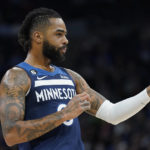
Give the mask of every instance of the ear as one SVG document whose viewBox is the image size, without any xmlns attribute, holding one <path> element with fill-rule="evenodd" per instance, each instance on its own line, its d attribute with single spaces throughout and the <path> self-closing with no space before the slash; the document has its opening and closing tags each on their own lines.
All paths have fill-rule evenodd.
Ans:
<svg viewBox="0 0 150 150">
<path fill-rule="evenodd" d="M 34 31 L 32 37 L 33 41 L 37 43 L 37 44 L 41 44 L 43 40 L 43 36 L 42 32 L 36 31 Z"/>
</svg>

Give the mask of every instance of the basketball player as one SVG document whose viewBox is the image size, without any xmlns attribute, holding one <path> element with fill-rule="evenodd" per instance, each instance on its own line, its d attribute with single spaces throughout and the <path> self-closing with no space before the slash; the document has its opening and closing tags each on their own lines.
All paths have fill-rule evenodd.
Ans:
<svg viewBox="0 0 150 150">
<path fill-rule="evenodd" d="M 6 72 L 1 82 L 0 95 L 0 100 L 1 104 L 0 107 L 1 121 L 3 133 L 6 143 L 10 146 L 18 144 L 20 150 L 85 150 L 81 139 L 79 123 L 77 117 L 84 112 L 88 113 L 112 124 L 117 124 L 127 119 L 135 114 L 140 110 L 148 103 L 150 102 L 150 86 L 137 95 L 114 104 L 92 89 L 89 86 L 83 78 L 78 74 L 70 69 L 66 69 L 52 65 L 53 61 L 60 60 L 64 60 L 65 55 L 67 48 L 68 41 L 66 37 L 67 32 L 65 24 L 60 15 L 52 9 L 40 8 L 34 10 L 27 15 L 21 27 L 19 34 L 19 42 L 28 53 L 25 61 L 19 64 Z"/>
</svg>

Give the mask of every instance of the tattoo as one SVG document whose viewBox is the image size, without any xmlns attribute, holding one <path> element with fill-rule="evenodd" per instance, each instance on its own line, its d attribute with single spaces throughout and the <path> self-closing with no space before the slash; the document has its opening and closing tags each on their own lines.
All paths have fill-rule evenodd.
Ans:
<svg viewBox="0 0 150 150">
<path fill-rule="evenodd" d="M 4 136 L 6 135 L 6 133 L 10 132 L 10 130 L 16 120 L 23 119 L 24 115 L 24 101 L 26 89 L 26 84 L 27 86 L 28 80 L 27 75 L 21 70 L 17 69 L 13 69 L 9 71 L 8 71 L 4 77 L 1 84 L 2 96 L 1 95 L 2 114 L 1 119 L 2 117 L 2 124 Z"/>
<path fill-rule="evenodd" d="M 100 106 L 103 102 L 104 101 L 107 99 L 101 95 L 97 92 L 90 88 L 88 84 L 86 82 L 80 75 L 76 73 L 71 70 L 67 69 L 68 72 L 71 76 L 76 84 L 76 88 L 77 94 L 79 94 L 83 92 L 87 92 L 90 96 L 91 100 L 91 109 L 88 111 L 86 111 L 92 115 L 95 115 Z"/>
<path fill-rule="evenodd" d="M 30 141 L 41 136 L 42 135 L 50 131 L 55 128 L 62 123 L 62 119 L 64 114 L 62 113 L 56 112 L 56 113 L 49 116 L 44 117 L 40 119 L 25 121 L 23 122 L 19 122 L 16 124 L 16 128 L 18 137 L 23 136 L 21 137 L 25 140 L 23 141 Z"/>
<path fill-rule="evenodd" d="M 12 143 L 9 145 L 12 145 L 29 141 L 39 137 L 40 136 L 46 133 L 60 125 L 60 124 L 64 122 L 64 113 L 62 112 L 57 112 L 54 114 L 44 117 L 40 119 L 24 121 L 25 105 L 25 96 L 27 91 L 30 86 L 30 80 L 26 73 L 21 69 L 12 69 L 8 71 L 4 77 L 0 86 L 1 89 L 0 98 L 1 105 L 0 106 L 1 123 L 4 136 L 8 141 L 5 142 L 10 143 Z M 11 138 L 8 140 L 7 136 Z"/>
<path fill-rule="evenodd" d="M 83 78 L 78 74 L 68 69 L 67 70 L 68 72 L 71 76 L 76 84 L 76 90 L 78 94 L 84 92 L 85 90 L 85 89 L 89 88 L 89 86 Z"/>
<path fill-rule="evenodd" d="M 15 122 L 14 118 L 15 119 L 16 117 L 16 119 L 20 118 L 20 114 L 22 114 L 21 109 L 22 109 L 19 104 L 15 103 L 17 104 L 13 103 L 10 103 L 6 105 L 4 110 L 5 112 L 4 111 L 5 115 L 5 119 L 3 123 L 3 130 L 4 136 L 9 132 L 11 132 L 11 126 L 12 128 Z"/>
</svg>

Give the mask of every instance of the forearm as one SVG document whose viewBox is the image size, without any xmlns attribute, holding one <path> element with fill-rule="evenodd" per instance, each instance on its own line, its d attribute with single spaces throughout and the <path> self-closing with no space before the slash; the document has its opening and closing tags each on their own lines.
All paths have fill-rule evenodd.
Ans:
<svg viewBox="0 0 150 150">
<path fill-rule="evenodd" d="M 9 121 L 9 125 L 3 125 L 4 136 L 6 141 L 9 146 L 15 145 L 16 144 L 25 142 L 30 141 L 39 137 L 43 135 L 48 132 L 49 132 L 60 125 L 65 121 L 68 120 L 67 116 L 63 110 L 62 111 L 54 113 L 55 114 L 49 115 L 40 119 L 24 121 L 18 121 L 11 123 Z"/>
<path fill-rule="evenodd" d="M 147 89 L 143 91 L 135 96 L 129 98 L 121 101 L 117 103 L 114 104 L 107 100 L 104 102 L 98 110 L 96 114 L 96 118 L 97 117 L 105 121 L 113 124 L 117 124 L 121 122 L 126 120 L 134 115 L 138 112 L 150 102 L 150 98 L 148 94 L 149 89 Z"/>
<path fill-rule="evenodd" d="M 77 95 L 72 98 L 69 102 L 66 107 L 59 111 L 50 115 L 44 117 L 40 119 L 24 121 L 21 120 L 23 119 L 12 119 L 10 118 L 14 118 L 14 116 L 13 115 L 8 117 L 8 116 L 3 113 L 1 123 L 2 121 L 2 126 L 5 139 L 8 145 L 11 146 L 16 144 L 25 142 L 30 141 L 39 137 L 52 130 L 60 125 L 67 120 L 70 120 L 75 118 L 85 111 L 90 109 L 90 98 L 88 94 L 84 92 L 82 93 Z M 13 112 L 9 110 L 11 109 L 8 110 L 11 112 Z M 15 117 L 15 118 L 19 118 L 17 117 Z"/>
<path fill-rule="evenodd" d="M 76 84 L 76 89 L 77 93 L 81 93 L 81 92 L 85 91 L 90 95 L 91 101 L 90 100 L 91 105 L 91 109 L 86 112 L 97 117 L 110 123 L 115 124 L 119 123 L 127 119 L 135 114 L 143 108 L 146 104 L 150 102 L 150 85 L 145 91 L 145 96 L 143 97 L 138 95 L 125 100 L 118 103 L 114 104 L 110 102 L 104 97 L 100 94 L 95 91 L 89 87 L 85 80 L 78 74 L 70 70 L 67 70 L 74 80 L 74 81 Z"/>
</svg>

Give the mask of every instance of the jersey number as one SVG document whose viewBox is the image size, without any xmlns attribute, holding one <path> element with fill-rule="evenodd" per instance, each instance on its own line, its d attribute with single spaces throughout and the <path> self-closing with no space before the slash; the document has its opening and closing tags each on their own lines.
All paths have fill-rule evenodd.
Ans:
<svg viewBox="0 0 150 150">
<path fill-rule="evenodd" d="M 69 120 L 68 120 L 63 123 L 63 124 L 67 126 L 71 126 L 73 123 L 73 119 Z M 66 107 L 66 104 L 60 104 L 57 109 L 57 111 L 61 111 L 62 109 Z"/>
</svg>

